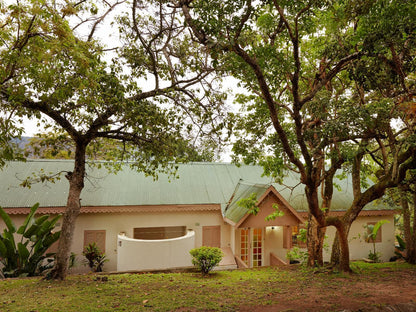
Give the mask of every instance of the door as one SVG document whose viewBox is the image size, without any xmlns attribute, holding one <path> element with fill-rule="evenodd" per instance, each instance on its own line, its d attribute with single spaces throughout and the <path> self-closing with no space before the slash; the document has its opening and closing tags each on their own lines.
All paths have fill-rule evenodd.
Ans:
<svg viewBox="0 0 416 312">
<path fill-rule="evenodd" d="M 220 248 L 221 246 L 221 226 L 217 225 L 219 226 L 203 226 L 202 245 L 205 246 L 212 247 L 216 247 Z"/>
<path fill-rule="evenodd" d="M 262 266 L 263 262 L 263 248 L 264 230 L 261 228 L 256 228 L 252 229 L 249 228 L 245 229 L 240 229 L 240 252 L 241 260 L 245 262 L 249 267 L 257 267 Z"/>
<path fill-rule="evenodd" d="M 257 267 L 262 266 L 263 243 L 263 229 L 261 228 L 256 228 L 252 230 L 252 267 Z"/>
</svg>

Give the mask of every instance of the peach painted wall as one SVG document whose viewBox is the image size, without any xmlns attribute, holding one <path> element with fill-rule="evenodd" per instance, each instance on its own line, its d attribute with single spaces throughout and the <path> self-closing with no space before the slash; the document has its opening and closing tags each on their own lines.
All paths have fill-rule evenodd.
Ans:
<svg viewBox="0 0 416 312">
<path fill-rule="evenodd" d="M 293 213 L 286 208 L 274 195 L 268 195 L 262 202 L 260 206 L 260 210 L 257 215 L 249 215 L 242 223 L 239 227 L 242 228 L 259 228 L 269 226 L 294 225 L 298 225 L 299 221 L 293 214 Z M 273 206 L 277 201 L 279 208 L 284 214 L 284 215 L 273 220 L 265 221 L 266 217 L 275 212 Z"/>
</svg>

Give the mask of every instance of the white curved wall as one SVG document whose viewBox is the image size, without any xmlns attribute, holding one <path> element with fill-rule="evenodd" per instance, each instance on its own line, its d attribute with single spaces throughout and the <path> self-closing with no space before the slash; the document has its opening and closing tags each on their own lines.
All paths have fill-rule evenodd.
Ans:
<svg viewBox="0 0 416 312">
<path fill-rule="evenodd" d="M 118 235 L 117 248 L 117 271 L 144 270 L 162 269 L 184 267 L 188 267 L 192 266 L 191 258 L 189 251 L 195 247 L 195 232 L 191 230 L 188 230 L 187 234 L 181 237 L 161 240 L 151 240 L 135 239 L 129 238 L 123 235 Z"/>
</svg>

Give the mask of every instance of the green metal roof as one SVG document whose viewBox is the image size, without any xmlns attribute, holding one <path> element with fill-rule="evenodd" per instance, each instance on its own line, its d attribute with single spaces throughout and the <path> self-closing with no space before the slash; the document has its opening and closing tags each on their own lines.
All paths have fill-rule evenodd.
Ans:
<svg viewBox="0 0 416 312">
<path fill-rule="evenodd" d="M 248 211 L 248 209 L 238 205 L 238 201 L 244 198 L 248 198 L 252 193 L 256 194 L 257 201 L 264 193 L 268 189 L 269 185 L 265 184 L 255 184 L 247 183 L 242 180 L 240 180 L 237 185 L 232 195 L 230 200 L 227 204 L 223 210 L 223 216 L 237 224 L 245 215 Z"/>
<path fill-rule="evenodd" d="M 258 197 L 262 189 L 272 183 L 271 178 L 262 176 L 263 170 L 260 166 L 237 166 L 227 163 L 190 163 L 178 165 L 178 180 L 165 174 L 159 174 L 158 180 L 154 181 L 152 177 L 148 177 L 132 169 L 127 165 L 123 165 L 123 169 L 116 174 L 108 172 L 105 168 L 88 167 L 84 190 L 81 192 L 82 206 L 156 205 L 173 204 L 219 204 L 225 208 L 235 190 L 237 185 L 240 180 L 244 181 L 244 187 L 238 190 L 234 200 L 258 191 Z M 54 207 L 65 206 L 69 187 L 68 181 L 64 177 L 55 183 L 43 183 L 33 184 L 30 189 L 18 186 L 22 181 L 34 172 L 39 172 L 42 168 L 45 173 L 56 173 L 62 171 L 71 171 L 73 167 L 73 160 L 29 160 L 25 162 L 9 162 L 5 168 L 0 172 L 0 207 L 29 207 L 38 201 L 42 207 Z M 284 178 L 284 185 L 273 184 L 279 193 L 298 211 L 307 211 L 307 206 L 303 187 L 295 175 L 291 174 Z M 352 201 L 352 187 L 347 179 L 336 182 L 341 186 L 342 192 L 335 191 L 331 210 L 345 210 Z M 373 204 L 366 209 L 389 209 L 383 205 Z M 243 211 L 234 211 L 232 218 L 237 218 Z"/>
</svg>

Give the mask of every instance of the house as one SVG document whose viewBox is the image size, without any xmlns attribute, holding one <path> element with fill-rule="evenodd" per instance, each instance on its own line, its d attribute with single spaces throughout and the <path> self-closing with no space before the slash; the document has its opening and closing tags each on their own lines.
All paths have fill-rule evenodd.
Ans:
<svg viewBox="0 0 416 312">
<path fill-rule="evenodd" d="M 262 176 L 263 170 L 258 166 L 238 166 L 222 163 L 189 163 L 178 165 L 178 178 L 162 174 L 155 180 L 135 171 L 125 164 L 116 174 L 96 166 L 88 167 L 84 190 L 81 195 L 81 213 L 77 219 L 72 250 L 81 259 L 84 246 L 95 241 L 110 261 L 103 267 L 107 271 L 149 270 L 192 266 L 188 250 L 204 245 L 221 247 L 226 255 L 221 264 L 226 268 L 263 266 L 280 264 L 286 261 L 286 253 L 295 245 L 300 243 L 296 241 L 297 233 L 307 217 L 307 206 L 302 187 L 294 176 L 285 177 L 283 185 L 274 184 L 270 178 Z M 39 214 L 59 214 L 64 212 L 69 187 L 65 177 L 55 183 L 48 182 L 33 184 L 30 189 L 18 186 L 24 179 L 36 172 L 53 173 L 71 171 L 74 162 L 63 160 L 30 160 L 26 162 L 10 162 L 0 173 L 0 204 L 12 217 L 16 225 L 22 223 L 31 206 L 36 202 L 40 203 Z M 383 260 L 388 260 L 394 253 L 394 227 L 393 216 L 395 211 L 378 201 L 366 206 L 352 226 L 349 236 L 351 259 L 366 258 L 373 245 L 364 241 L 365 225 L 384 219 L 391 221 L 383 225 L 376 242 L 377 251 L 381 252 Z M 332 206 L 332 214 L 342 214 L 352 201 L 351 183 L 347 180 L 337 181 L 341 191 L 335 191 Z M 256 195 L 258 212 L 255 216 L 238 204 L 239 200 L 250 197 L 251 193 Z M 272 220 L 266 220 L 276 205 L 284 214 Z M 327 245 L 331 246 L 335 232 L 335 228 L 327 228 Z M 324 259 L 329 260 L 330 250 L 325 250 Z M 76 271 L 87 270 L 82 265 Z M 5 227 L 0 220 L 0 227 Z"/>
</svg>

